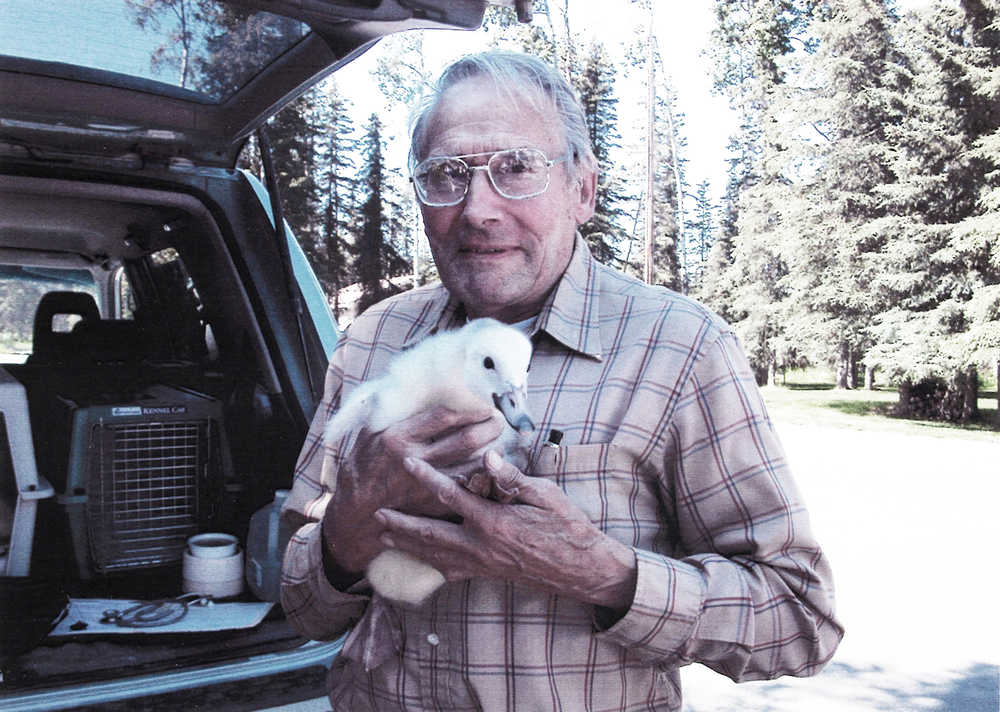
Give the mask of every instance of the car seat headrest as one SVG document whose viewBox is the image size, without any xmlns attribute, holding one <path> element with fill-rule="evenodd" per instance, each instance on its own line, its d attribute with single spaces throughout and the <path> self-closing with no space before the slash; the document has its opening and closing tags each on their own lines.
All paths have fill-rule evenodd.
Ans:
<svg viewBox="0 0 1000 712">
<path fill-rule="evenodd" d="M 85 292 L 56 291 L 45 294 L 40 301 L 36 310 L 33 329 L 33 341 L 31 361 L 38 362 L 59 361 L 71 356 L 75 348 L 75 340 L 70 331 L 57 331 L 53 329 L 55 318 L 59 315 L 76 315 L 85 320 L 99 320 L 100 316 L 97 304 L 93 296 Z"/>
</svg>

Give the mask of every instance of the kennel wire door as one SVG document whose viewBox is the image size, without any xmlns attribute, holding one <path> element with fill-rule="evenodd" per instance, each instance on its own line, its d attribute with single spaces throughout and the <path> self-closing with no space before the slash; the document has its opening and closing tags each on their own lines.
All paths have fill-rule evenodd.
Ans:
<svg viewBox="0 0 1000 712">
<path fill-rule="evenodd" d="M 180 563 L 187 539 L 210 525 L 228 469 L 222 441 L 221 404 L 216 400 L 186 389 L 158 385 L 149 387 L 130 402 L 83 405 L 75 407 L 67 493 L 79 496 L 65 498 L 75 551 L 81 570 L 103 573 Z"/>
<path fill-rule="evenodd" d="M 181 559 L 186 540 L 199 531 L 199 484 L 206 475 L 210 460 L 211 420 L 168 422 L 101 423 L 93 427 L 95 467 L 92 472 L 87 505 L 91 559 L 96 570 L 103 573 L 126 568 L 152 566 Z"/>
</svg>

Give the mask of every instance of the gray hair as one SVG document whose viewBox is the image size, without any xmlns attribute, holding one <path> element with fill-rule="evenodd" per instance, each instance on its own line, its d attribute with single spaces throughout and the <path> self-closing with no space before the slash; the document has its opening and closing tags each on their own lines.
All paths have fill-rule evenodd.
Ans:
<svg viewBox="0 0 1000 712">
<path fill-rule="evenodd" d="M 492 50 L 461 57 L 447 67 L 429 92 L 422 97 L 412 114 L 409 165 L 411 173 L 419 162 L 425 158 L 430 120 L 446 91 L 453 86 L 467 79 L 481 77 L 490 79 L 498 91 L 514 103 L 520 103 L 540 113 L 549 113 L 554 107 L 563 129 L 566 150 L 573 156 L 571 175 L 575 175 L 581 164 L 596 165 L 584 112 L 576 92 L 557 70 L 534 56 L 522 53 L 500 50 Z"/>
</svg>

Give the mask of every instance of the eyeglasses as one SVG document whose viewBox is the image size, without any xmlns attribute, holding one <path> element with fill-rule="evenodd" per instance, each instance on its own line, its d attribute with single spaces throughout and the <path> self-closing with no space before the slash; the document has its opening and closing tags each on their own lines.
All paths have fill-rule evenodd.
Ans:
<svg viewBox="0 0 1000 712">
<path fill-rule="evenodd" d="M 494 189 L 503 197 L 516 200 L 531 198 L 541 194 L 548 188 L 550 177 L 550 166 L 565 161 L 570 157 L 571 153 L 549 160 L 541 150 L 530 148 L 517 148 L 492 152 L 488 152 L 451 157 L 429 157 L 417 165 L 411 178 L 420 201 L 428 206 L 439 207 L 452 206 L 461 202 L 466 196 L 474 171 L 485 170 Z M 490 156 L 486 164 L 471 166 L 465 160 Z"/>
</svg>

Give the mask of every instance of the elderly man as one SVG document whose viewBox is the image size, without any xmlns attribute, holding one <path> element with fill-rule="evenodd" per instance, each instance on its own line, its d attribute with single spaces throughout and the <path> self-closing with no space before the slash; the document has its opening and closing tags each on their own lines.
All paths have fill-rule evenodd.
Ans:
<svg viewBox="0 0 1000 712">
<path fill-rule="evenodd" d="M 304 522 L 289 546 L 283 572 L 282 601 L 290 621 L 309 638 L 332 639 L 354 625 L 330 674 L 334 710 L 680 710 L 679 666 L 698 661 L 738 681 L 815 673 L 829 660 L 843 633 L 834 616 L 831 578 L 743 353 L 729 327 L 701 305 L 662 288 L 650 287 L 595 262 L 576 229 L 593 215 L 597 170 L 581 108 L 568 84 L 548 66 L 523 54 L 490 52 L 461 59 L 446 70 L 413 126 L 410 169 L 441 283 L 389 298 L 355 320 L 331 361 L 324 398 L 303 449 L 286 513 Z M 498 436 L 502 423 L 494 408 L 457 412 L 439 407 L 420 413 L 379 433 L 363 432 L 340 443 L 323 442 L 324 425 L 345 393 L 383 371 L 388 358 L 437 330 L 454 328 L 476 317 L 492 317 L 523 329 L 533 340 L 528 407 L 538 426 L 531 465 L 522 473 L 492 452 L 484 457 L 482 477 L 514 498 L 485 498 L 441 474 Z M 373 593 L 363 574 L 368 561 L 389 546 L 409 552 L 440 569 L 448 582 L 419 607 L 396 606 Z M 545 442 L 553 431 L 563 434 L 558 446 Z"/>
</svg>

